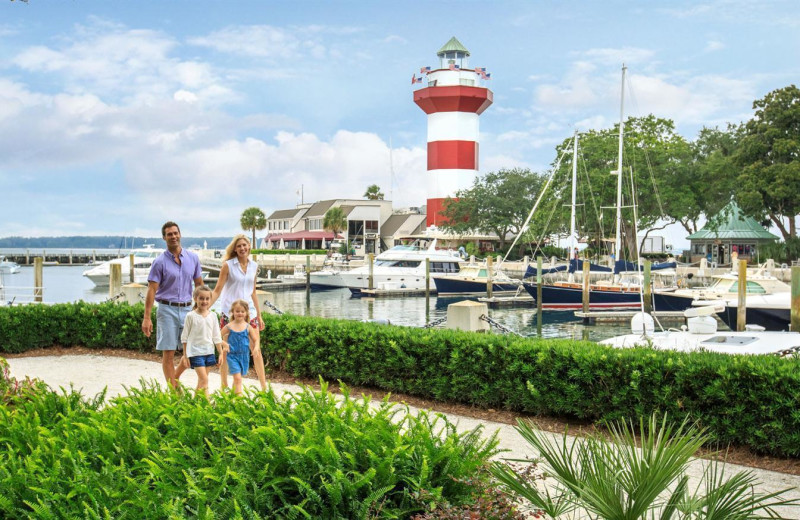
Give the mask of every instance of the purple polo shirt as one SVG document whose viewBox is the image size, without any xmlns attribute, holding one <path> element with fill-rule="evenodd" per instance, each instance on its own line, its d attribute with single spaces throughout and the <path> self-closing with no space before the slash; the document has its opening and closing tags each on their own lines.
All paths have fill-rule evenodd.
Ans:
<svg viewBox="0 0 800 520">
<path fill-rule="evenodd" d="M 179 257 L 181 261 L 180 266 L 175 260 L 172 254 L 167 250 L 153 261 L 148 277 L 148 281 L 159 283 L 158 288 L 155 296 L 156 300 L 162 300 L 179 303 L 192 302 L 192 284 L 194 279 L 201 277 L 201 270 L 199 258 L 195 253 L 182 248 Z"/>
</svg>

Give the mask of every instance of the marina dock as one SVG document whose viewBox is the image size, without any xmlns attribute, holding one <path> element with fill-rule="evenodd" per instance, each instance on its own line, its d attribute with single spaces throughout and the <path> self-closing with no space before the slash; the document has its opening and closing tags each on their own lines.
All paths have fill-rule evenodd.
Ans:
<svg viewBox="0 0 800 520">
<path fill-rule="evenodd" d="M 536 302 L 528 293 L 523 295 L 507 296 L 498 296 L 489 298 L 487 297 L 479 297 L 478 301 L 482 303 L 486 303 L 488 307 L 494 309 L 504 307 L 536 307 Z"/>
<path fill-rule="evenodd" d="M 579 318 L 583 319 L 584 323 L 589 323 L 602 322 L 606 323 L 629 322 L 634 315 L 640 312 L 639 310 L 632 310 L 625 308 L 619 309 L 608 309 L 601 311 L 575 311 L 574 315 Z M 656 319 L 674 322 L 677 321 L 683 322 L 685 318 L 683 311 L 654 311 L 650 313 Z"/>
</svg>

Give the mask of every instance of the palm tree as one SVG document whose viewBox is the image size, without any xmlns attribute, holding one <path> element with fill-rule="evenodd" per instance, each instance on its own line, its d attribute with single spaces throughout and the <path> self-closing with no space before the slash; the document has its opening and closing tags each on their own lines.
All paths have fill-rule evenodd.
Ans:
<svg viewBox="0 0 800 520">
<path fill-rule="evenodd" d="M 338 233 L 347 227 L 347 219 L 345 214 L 341 207 L 331 207 L 325 214 L 323 220 L 323 228 L 334 233 L 334 240 Z"/>
<path fill-rule="evenodd" d="M 798 500 L 784 497 L 786 490 L 767 493 L 757 492 L 752 488 L 758 481 L 751 471 L 743 471 L 729 478 L 724 473 L 724 465 L 716 461 L 706 462 L 703 476 L 693 492 L 690 488 L 686 469 L 694 453 L 711 439 L 707 431 L 684 422 L 676 426 L 665 417 L 660 422 L 654 414 L 647 420 L 641 420 L 638 429 L 626 422 L 609 425 L 609 439 L 598 434 L 584 439 L 555 438 L 524 421 L 518 420 L 517 432 L 540 454 L 544 474 L 555 480 L 554 485 L 540 486 L 523 470 L 517 473 L 517 468 L 498 463 L 493 464 L 491 471 L 502 484 L 518 496 L 527 500 L 539 511 L 554 519 L 571 518 L 576 509 L 583 509 L 595 517 L 610 520 L 657 518 L 664 520 L 686 520 L 698 518 L 754 519 L 759 518 L 782 518 L 774 509 L 798 504 Z"/>
<path fill-rule="evenodd" d="M 256 207 L 251 207 L 244 210 L 240 219 L 241 226 L 243 230 L 252 230 L 252 248 L 256 248 L 256 238 L 255 236 L 256 230 L 264 230 L 267 226 L 267 220 L 263 211 Z"/>
<path fill-rule="evenodd" d="M 384 200 L 384 193 L 380 192 L 380 187 L 376 184 L 368 186 L 363 196 L 369 200 Z"/>
</svg>

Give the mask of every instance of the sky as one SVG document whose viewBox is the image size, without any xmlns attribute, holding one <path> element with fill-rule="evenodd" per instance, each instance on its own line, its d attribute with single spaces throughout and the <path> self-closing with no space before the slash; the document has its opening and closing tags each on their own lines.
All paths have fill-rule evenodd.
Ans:
<svg viewBox="0 0 800 520">
<path fill-rule="evenodd" d="M 800 8 L 795 0 L 655 1 L 334 1 L 218 1 L 192 0 L 108 2 L 99 0 L 0 2 L 0 237 L 119 234 L 153 236 L 165 220 L 176 220 L 186 236 L 224 236 L 240 232 L 239 217 L 245 208 L 256 205 L 267 214 L 305 201 L 361 197 L 369 184 L 377 183 L 396 208 L 426 204 L 426 116 L 413 102 L 412 75 L 424 66 L 437 66 L 436 51 L 454 35 L 471 51 L 470 66 L 487 67 L 495 102 L 480 117 L 480 172 L 521 166 L 544 173 L 555 160 L 555 146 L 577 130 L 610 128 L 618 121 L 621 65 L 628 66 L 627 116 L 655 115 L 673 120 L 679 133 L 691 141 L 702 128 L 744 122 L 753 115 L 752 103 L 769 92 L 797 82 L 800 72 Z M 681 248 L 686 233 L 672 228 L 667 238 Z"/>
</svg>

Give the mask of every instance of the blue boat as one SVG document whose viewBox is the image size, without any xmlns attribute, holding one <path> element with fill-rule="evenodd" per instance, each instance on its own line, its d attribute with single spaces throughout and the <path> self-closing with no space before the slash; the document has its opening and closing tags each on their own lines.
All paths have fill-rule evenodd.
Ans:
<svg viewBox="0 0 800 520">
<path fill-rule="evenodd" d="M 436 288 L 438 294 L 477 294 L 486 293 L 488 281 L 487 270 L 485 266 L 471 265 L 461 266 L 459 273 L 442 275 L 433 278 Z M 521 282 L 520 280 L 512 279 L 500 271 L 493 274 L 492 283 L 492 293 L 507 292 L 516 292 Z"/>
</svg>

